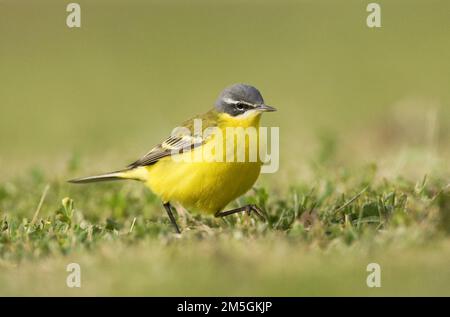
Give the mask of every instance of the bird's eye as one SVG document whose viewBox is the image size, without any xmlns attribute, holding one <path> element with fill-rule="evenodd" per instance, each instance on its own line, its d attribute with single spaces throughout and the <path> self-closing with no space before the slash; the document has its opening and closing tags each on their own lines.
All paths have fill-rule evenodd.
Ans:
<svg viewBox="0 0 450 317">
<path fill-rule="evenodd" d="M 245 105 L 243 103 L 240 103 L 236 104 L 236 109 L 240 111 L 243 111 L 245 109 Z"/>
</svg>

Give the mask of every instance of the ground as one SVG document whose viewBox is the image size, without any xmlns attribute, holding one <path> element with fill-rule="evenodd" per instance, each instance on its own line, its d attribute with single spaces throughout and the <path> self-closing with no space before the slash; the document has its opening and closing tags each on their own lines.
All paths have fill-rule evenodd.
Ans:
<svg viewBox="0 0 450 317">
<path fill-rule="evenodd" d="M 415 184 L 401 179 L 376 181 L 376 167 L 372 165 L 353 173 L 342 169 L 336 175 L 330 170 L 316 171 L 322 174 L 313 185 L 299 184 L 281 193 L 272 193 L 263 187 L 256 188 L 235 204 L 255 203 L 264 208 L 268 221 L 264 222 L 247 215 L 237 215 L 222 219 L 191 214 L 179 207 L 179 221 L 183 231 L 180 236 L 175 233 L 157 198 L 136 182 L 81 186 L 66 185 L 57 179 L 46 185 L 47 178 L 36 171 L 29 176 L 0 186 L 0 202 L 4 211 L 14 209 L 15 213 L 3 212 L 0 221 L 0 255 L 1 261 L 0 292 L 5 295 L 259 295 L 449 295 L 448 281 L 450 277 L 448 259 L 450 255 L 449 223 L 450 193 L 449 185 L 438 179 L 425 178 Z M 366 283 L 368 263 L 379 263 L 382 271 L 382 288 L 369 288 Z M 81 265 L 82 288 L 68 288 L 66 267 L 70 262 Z M 31 207 L 35 210 L 33 217 L 24 217 Z M 41 209 L 48 210 L 44 216 Z"/>
</svg>

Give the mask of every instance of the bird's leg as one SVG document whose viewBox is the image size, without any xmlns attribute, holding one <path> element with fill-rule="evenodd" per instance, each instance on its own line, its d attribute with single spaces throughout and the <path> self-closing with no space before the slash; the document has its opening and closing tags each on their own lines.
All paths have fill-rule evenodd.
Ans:
<svg viewBox="0 0 450 317">
<path fill-rule="evenodd" d="M 259 218 L 264 221 L 266 220 L 263 214 L 261 209 L 257 206 L 253 204 L 249 205 L 243 206 L 238 208 L 225 211 L 219 211 L 215 213 L 215 217 L 223 217 L 240 212 L 247 212 L 249 215 L 252 212 L 256 213 Z"/>
<path fill-rule="evenodd" d="M 168 203 L 163 203 L 163 205 L 169 217 L 171 222 L 175 228 L 175 229 L 177 233 L 181 233 L 181 232 L 177 224 L 174 216 L 172 212 L 172 207 L 170 203 L 171 202 L 166 202 Z"/>
</svg>

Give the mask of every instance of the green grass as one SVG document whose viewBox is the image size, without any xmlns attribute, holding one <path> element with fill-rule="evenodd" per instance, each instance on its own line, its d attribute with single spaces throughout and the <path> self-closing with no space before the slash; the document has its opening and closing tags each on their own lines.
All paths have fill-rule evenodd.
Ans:
<svg viewBox="0 0 450 317">
<path fill-rule="evenodd" d="M 2 184 L 0 190 L 0 294 L 69 295 L 286 295 L 420 295 L 450 295 L 447 283 L 450 273 L 446 259 L 450 254 L 450 187 L 443 179 L 427 177 L 415 183 L 399 178 L 394 180 L 378 179 L 376 165 L 356 169 L 325 167 L 315 169 L 317 178 L 313 184 L 298 184 L 277 194 L 263 187 L 257 188 L 235 203 L 257 203 L 267 213 L 267 223 L 245 215 L 237 215 L 222 219 L 188 213 L 179 207 L 178 219 L 184 233 L 176 236 L 158 200 L 139 183 L 115 183 L 80 186 L 66 184 L 58 180 L 50 181 L 36 170 L 27 177 Z M 65 266 L 73 261 L 82 266 L 82 288 L 74 290 L 65 286 Z M 372 262 L 380 263 L 383 273 L 382 288 L 374 290 L 365 285 L 366 265 Z"/>
</svg>

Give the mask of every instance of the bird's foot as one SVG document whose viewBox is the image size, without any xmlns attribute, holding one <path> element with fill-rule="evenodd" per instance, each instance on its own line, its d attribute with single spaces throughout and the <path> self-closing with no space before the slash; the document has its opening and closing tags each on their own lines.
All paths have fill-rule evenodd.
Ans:
<svg viewBox="0 0 450 317">
<path fill-rule="evenodd" d="M 267 220 L 266 219 L 261 209 L 257 206 L 253 204 L 248 205 L 237 208 L 225 211 L 219 211 L 215 213 L 215 217 L 223 217 L 240 212 L 246 212 L 249 216 L 253 212 L 263 221 Z"/>
</svg>

